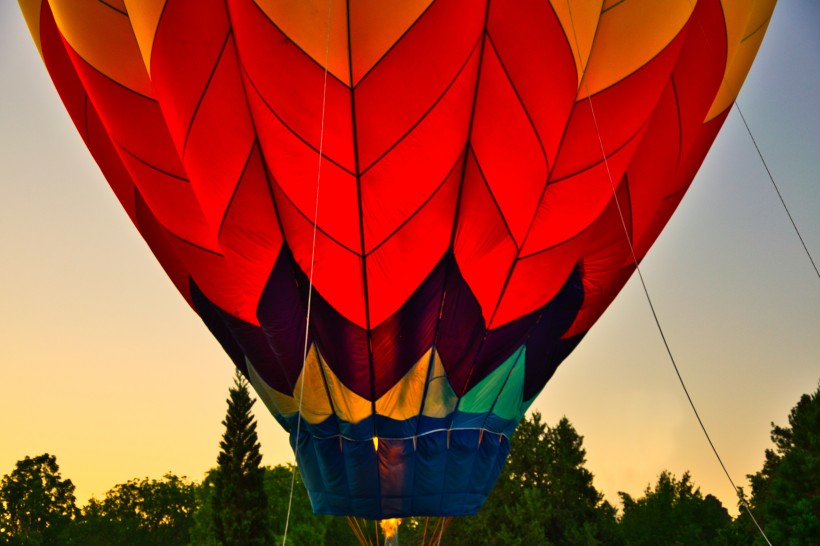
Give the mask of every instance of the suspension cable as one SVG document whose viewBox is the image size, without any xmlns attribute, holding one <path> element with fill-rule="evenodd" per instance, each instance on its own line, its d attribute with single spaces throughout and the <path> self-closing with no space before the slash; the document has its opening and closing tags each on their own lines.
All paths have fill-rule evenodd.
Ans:
<svg viewBox="0 0 820 546">
<path fill-rule="evenodd" d="M 308 369 L 307 363 L 310 322 L 312 303 L 316 243 L 318 227 L 318 220 L 321 172 L 323 156 L 323 145 L 325 124 L 330 38 L 332 0 L 327 1 L 327 27 L 322 97 L 322 101 L 318 155 L 315 201 L 312 232 L 311 254 L 307 303 L 303 352 L 303 367 L 300 375 L 299 398 L 294 446 L 294 455 L 295 463 L 292 468 L 292 473 L 287 513 L 283 537 L 282 546 L 285 546 L 291 513 L 294 489 L 299 457 L 299 444 L 302 414 L 302 404 L 304 396 L 304 387 L 305 379 Z"/>
<path fill-rule="evenodd" d="M 713 442 L 690 394 L 674 357 L 651 298 L 644 278 L 642 274 L 625 218 L 612 176 L 594 108 L 590 89 L 584 72 L 580 78 L 584 86 L 605 168 L 613 195 L 613 199 L 616 206 L 624 233 L 640 283 L 668 357 L 689 404 L 712 451 L 730 484 L 762 536 L 770 546 L 771 543 L 752 513 L 750 508 L 741 494 L 741 490 L 736 486 L 714 443 Z M 567 0 L 570 22 L 572 27 L 576 48 L 580 53 L 580 48 L 571 8 L 571 1 Z"/>
</svg>

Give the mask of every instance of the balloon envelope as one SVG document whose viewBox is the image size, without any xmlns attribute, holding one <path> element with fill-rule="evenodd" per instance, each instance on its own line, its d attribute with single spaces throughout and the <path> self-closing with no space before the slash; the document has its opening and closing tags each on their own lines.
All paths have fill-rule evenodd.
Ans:
<svg viewBox="0 0 820 546">
<path fill-rule="evenodd" d="M 123 206 L 169 276 L 289 434 L 315 512 L 374 518 L 473 514 L 480 508 L 501 470 L 515 426 L 556 369 L 615 297 L 675 210 L 721 126 L 761 42 L 774 1 L 537 1 L 415 0 L 402 3 L 250 0 L 175 1 L 19 0 L 36 43 L 70 116 Z"/>
</svg>

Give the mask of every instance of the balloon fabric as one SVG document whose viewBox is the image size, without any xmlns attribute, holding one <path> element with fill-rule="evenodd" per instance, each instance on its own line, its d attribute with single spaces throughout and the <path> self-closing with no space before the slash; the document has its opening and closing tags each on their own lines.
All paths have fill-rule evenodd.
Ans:
<svg viewBox="0 0 820 546">
<path fill-rule="evenodd" d="M 517 423 L 558 367 L 616 296 L 676 209 L 726 117 L 764 35 L 774 0 L 509 0 L 304 1 L 260 0 L 19 0 L 29 28 L 66 109 L 121 204 L 173 282 L 289 434 L 315 512 L 373 518 L 472 514 L 479 510 L 501 470 Z"/>
</svg>

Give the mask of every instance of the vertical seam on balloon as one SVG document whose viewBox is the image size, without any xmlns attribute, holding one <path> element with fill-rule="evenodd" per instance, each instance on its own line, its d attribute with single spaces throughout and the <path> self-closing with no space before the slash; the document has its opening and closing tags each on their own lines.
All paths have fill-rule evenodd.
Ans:
<svg viewBox="0 0 820 546">
<path fill-rule="evenodd" d="M 228 21 L 229 28 L 213 66 L 211 71 L 199 97 L 185 133 L 181 154 L 183 159 L 186 152 L 189 139 L 201 105 L 205 97 L 208 93 L 212 80 L 220 64 L 228 44 L 232 35 L 232 30 Z"/>
<path fill-rule="evenodd" d="M 487 0 L 485 6 L 484 21 L 481 33 L 481 43 L 473 97 L 464 155 L 464 161 L 458 195 L 457 206 L 451 236 L 450 246 L 453 250 L 453 265 L 458 268 L 455 252 L 455 242 L 458 230 L 461 202 L 464 189 L 466 168 L 469 156 L 473 154 L 474 160 L 478 165 L 470 143 L 471 139 L 482 72 L 484 50 L 487 39 L 490 6 L 491 0 Z M 444 469 L 444 476 L 447 476 L 447 468 L 450 462 L 449 445 L 452 424 L 461 404 L 463 392 L 458 397 L 452 412 L 448 416 L 447 429 L 447 445 Z M 450 272 L 448 268 L 445 276 L 444 287 L 442 291 L 441 308 L 436 327 L 436 338 L 439 334 L 439 328 L 444 309 L 447 283 Z M 443 508 L 446 480 L 442 485 L 438 510 L 439 514 Z M 482 343 L 487 334 L 487 328 L 485 324 L 484 332 L 482 336 Z M 446 368 L 442 362 L 446 377 Z M 449 376 L 447 379 L 449 384 Z"/>
<path fill-rule="evenodd" d="M 464 175 L 471 152 L 470 142 L 475 116 L 475 107 L 478 96 L 478 85 L 481 78 L 482 59 L 484 55 L 484 43 L 487 30 L 487 22 L 490 11 L 490 0 L 484 6 L 484 23 L 479 34 L 479 41 L 480 47 L 478 57 L 478 64 L 476 68 L 475 85 L 470 113 L 470 121 L 467 130 L 467 139 L 464 145 L 463 158 L 461 169 L 461 179 L 458 186 L 458 192 L 456 196 L 456 206 L 453 215 L 453 226 L 450 232 L 450 242 L 448 247 L 452 257 L 445 265 L 439 304 L 439 311 L 436 320 L 436 325 L 433 331 L 433 346 L 435 347 L 441 331 L 441 320 L 444 315 L 444 304 L 447 298 L 447 287 L 453 267 L 458 268 L 458 262 L 456 261 L 455 244 L 461 212 L 461 199 L 464 193 Z M 449 451 L 449 437 L 452 424 L 459 405 L 460 398 L 449 414 L 445 416 Z M 447 372 L 447 368 L 443 360 L 441 364 L 444 373 L 444 377 L 448 385 L 452 388 Z M 418 437 L 421 423 L 421 414 L 416 424 L 416 431 L 413 437 L 414 441 Z M 443 485 L 439 505 L 439 512 L 444 501 Z M 446 474 L 449 455 L 444 460 L 444 469 Z"/>
<path fill-rule="evenodd" d="M 383 60 L 389 56 L 392 51 L 430 10 L 435 2 L 435 0 L 432 0 L 422 12 L 404 31 L 372 66 L 355 82 L 353 81 L 352 62 L 350 68 L 350 78 L 351 76 L 350 86 L 355 89 L 361 83 L 370 75 Z"/>
<path fill-rule="evenodd" d="M 362 285 L 368 357 L 368 368 L 370 379 L 370 394 L 371 412 L 374 418 L 374 436 L 377 436 L 376 417 L 376 384 L 372 345 L 372 337 L 367 272 L 367 259 L 364 253 L 365 244 L 364 229 L 362 187 L 359 160 L 357 125 L 355 102 L 355 88 L 350 87 L 351 138 L 352 138 L 357 194 L 357 201 L 359 217 L 359 230 L 360 250 L 357 254 L 360 258 L 362 270 Z M 352 45 L 350 23 L 350 0 L 346 0 L 348 70 L 351 83 L 353 78 L 352 69 Z"/>
<path fill-rule="evenodd" d="M 426 120 L 429 115 L 433 110 L 443 99 L 448 92 L 459 78 L 468 64 L 481 40 L 483 36 L 477 40 L 454 77 L 447 85 L 443 91 L 438 96 L 433 103 L 406 132 L 402 135 L 381 154 L 375 159 L 362 171 L 361 175 L 363 176 L 409 136 L 422 122 Z"/>
</svg>

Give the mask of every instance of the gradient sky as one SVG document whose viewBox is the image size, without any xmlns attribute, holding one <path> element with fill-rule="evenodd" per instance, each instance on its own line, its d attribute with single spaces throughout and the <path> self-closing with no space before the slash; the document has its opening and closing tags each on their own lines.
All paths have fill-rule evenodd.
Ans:
<svg viewBox="0 0 820 546">
<path fill-rule="evenodd" d="M 11 472 L 17 460 L 47 452 L 56 455 L 63 476 L 73 480 L 80 503 L 132 478 L 159 478 L 168 471 L 199 481 L 215 463 L 233 368 L 231 362 L 171 284 L 120 207 L 74 129 L 46 73 L 15 2 L 0 1 L 0 345 L 0 475 Z M 745 475 L 761 469 L 772 421 L 782 425 L 801 394 L 815 389 L 820 379 L 820 285 L 736 110 L 731 113 L 687 196 L 640 267 L 672 352 L 708 430 L 736 484 L 747 486 Z M 637 495 L 665 469 L 679 476 L 688 469 L 704 493 L 713 493 L 735 514 L 734 496 L 698 425 L 672 367 L 637 277 L 633 277 L 607 312 L 562 366 L 534 404 L 552 425 L 565 414 L 584 438 L 588 467 L 607 499 L 616 503 L 618 490 Z M 820 261 L 820 3 L 815 0 L 783 0 L 777 8 L 756 62 L 738 99 L 741 107 L 816 264 Z M 255 408 L 266 465 L 294 461 L 285 434 L 260 402 Z"/>
</svg>

